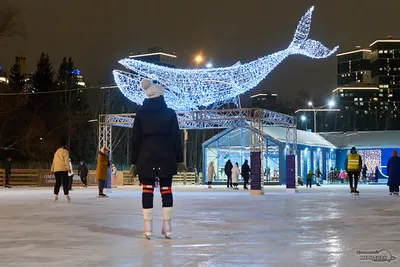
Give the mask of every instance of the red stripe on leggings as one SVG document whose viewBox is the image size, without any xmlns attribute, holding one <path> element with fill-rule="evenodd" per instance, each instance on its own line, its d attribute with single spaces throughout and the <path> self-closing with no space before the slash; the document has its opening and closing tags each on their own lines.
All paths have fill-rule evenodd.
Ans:
<svg viewBox="0 0 400 267">
<path fill-rule="evenodd" d="M 142 192 L 144 193 L 148 193 L 152 194 L 155 192 L 153 190 L 145 189 L 144 188 Z"/>
<path fill-rule="evenodd" d="M 172 190 L 164 190 L 166 191 L 161 191 L 161 193 L 162 195 L 170 193 L 172 194 Z"/>
</svg>

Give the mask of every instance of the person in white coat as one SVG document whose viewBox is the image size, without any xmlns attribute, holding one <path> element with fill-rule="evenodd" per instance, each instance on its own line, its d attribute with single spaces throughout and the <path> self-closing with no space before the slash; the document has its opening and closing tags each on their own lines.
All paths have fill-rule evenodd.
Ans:
<svg viewBox="0 0 400 267">
<path fill-rule="evenodd" d="M 237 190 L 238 190 L 238 185 L 240 174 L 239 166 L 238 163 L 236 163 L 233 165 L 232 172 L 232 183 L 234 188 L 232 189 Z"/>
<path fill-rule="evenodd" d="M 68 173 L 69 181 L 69 191 L 70 191 L 74 190 L 72 188 L 74 173 L 73 171 L 71 159 L 69 157 L 69 162 L 70 172 Z"/>
<path fill-rule="evenodd" d="M 216 174 L 214 164 L 212 160 L 208 166 L 207 175 L 207 180 L 208 188 L 210 189 L 213 187 L 211 186 L 214 178 L 215 178 Z"/>
</svg>

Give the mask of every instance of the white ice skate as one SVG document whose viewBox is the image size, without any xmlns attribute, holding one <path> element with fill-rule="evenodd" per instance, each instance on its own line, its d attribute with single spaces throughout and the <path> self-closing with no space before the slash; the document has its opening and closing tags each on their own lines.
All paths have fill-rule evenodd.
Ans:
<svg viewBox="0 0 400 267">
<path fill-rule="evenodd" d="M 72 199 L 68 196 L 70 195 L 65 195 L 65 198 L 67 202 L 70 202 L 71 200 Z"/>
<path fill-rule="evenodd" d="M 172 211 L 172 207 L 167 207 L 163 208 L 163 220 L 162 233 L 165 237 L 167 239 L 171 239 L 171 234 L 172 228 L 171 223 Z"/>
<path fill-rule="evenodd" d="M 143 235 L 149 240 L 151 239 L 153 225 L 152 216 L 152 209 L 143 209 L 144 225 L 144 231 Z"/>
<path fill-rule="evenodd" d="M 53 198 L 53 202 L 56 202 L 58 199 L 58 195 L 55 195 L 54 193 Z"/>
</svg>

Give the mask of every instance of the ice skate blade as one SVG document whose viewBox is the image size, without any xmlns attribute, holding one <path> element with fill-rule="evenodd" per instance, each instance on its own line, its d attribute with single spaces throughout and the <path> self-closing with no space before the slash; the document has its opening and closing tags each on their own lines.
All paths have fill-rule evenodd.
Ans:
<svg viewBox="0 0 400 267">
<path fill-rule="evenodd" d="M 166 239 L 171 240 L 171 236 L 169 235 L 165 235 L 165 237 Z"/>
<path fill-rule="evenodd" d="M 144 235 L 147 240 L 151 240 L 151 235 L 148 235 L 144 234 Z"/>
</svg>

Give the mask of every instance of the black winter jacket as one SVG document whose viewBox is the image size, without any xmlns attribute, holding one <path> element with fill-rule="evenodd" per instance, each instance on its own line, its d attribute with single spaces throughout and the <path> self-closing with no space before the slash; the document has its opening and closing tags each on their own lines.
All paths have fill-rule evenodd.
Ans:
<svg viewBox="0 0 400 267">
<path fill-rule="evenodd" d="M 88 175 L 88 169 L 86 165 L 84 163 L 83 165 L 79 165 L 78 170 L 78 176 L 83 177 L 87 177 Z"/>
<path fill-rule="evenodd" d="M 224 170 L 226 175 L 229 176 L 233 175 L 232 174 L 232 170 L 233 166 L 230 160 L 228 160 L 225 165 L 225 166 Z"/>
<path fill-rule="evenodd" d="M 245 162 L 242 166 L 241 171 L 242 177 L 247 178 L 251 177 L 250 176 L 250 172 L 251 172 L 250 166 L 246 163 Z"/>
<path fill-rule="evenodd" d="M 133 130 L 132 153 L 132 158 L 131 163 L 136 165 L 138 175 L 142 178 L 151 178 L 160 177 L 164 178 L 171 177 L 177 173 L 177 163 L 183 162 L 183 155 L 181 139 L 177 117 L 175 112 L 167 107 L 163 96 L 151 99 L 145 99 L 143 103 L 143 107 L 137 112 L 134 123 Z"/>
</svg>

